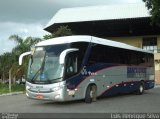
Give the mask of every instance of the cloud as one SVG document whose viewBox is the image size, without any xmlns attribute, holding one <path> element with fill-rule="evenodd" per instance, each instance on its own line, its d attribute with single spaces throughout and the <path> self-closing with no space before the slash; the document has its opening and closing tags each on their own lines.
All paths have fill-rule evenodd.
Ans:
<svg viewBox="0 0 160 119">
<path fill-rule="evenodd" d="M 29 37 L 27 36 L 37 37 L 41 37 L 45 34 L 46 34 L 48 33 L 43 30 L 44 25 L 43 25 L 40 23 L 36 23 L 28 24 L 24 23 L 8 22 L 0 22 L 0 27 L 1 25 L 0 30 L 0 54 L 2 54 L 2 53 L 11 51 L 13 47 L 15 47 L 16 44 L 12 41 L 11 41 L 8 39 L 10 35 L 11 35 L 15 34 L 20 36 L 24 38 Z"/>
<path fill-rule="evenodd" d="M 47 20 L 55 14 L 59 8 L 66 6 L 66 5 L 62 3 L 68 3 L 66 2 L 59 2 L 59 0 L 0 0 L 0 11 L 1 17 L 0 21 L 6 22 L 5 21 L 19 22 L 23 22 L 30 23 L 35 22 L 39 20 Z"/>
<path fill-rule="evenodd" d="M 11 51 L 11 49 L 15 46 L 14 42 L 8 40 L 8 37 L 13 34 L 17 34 L 23 37 L 32 36 L 36 36 L 40 37 L 44 35 L 46 32 L 42 30 L 47 23 L 60 8 L 74 7 L 78 7 L 96 5 L 102 5 L 115 4 L 134 3 L 142 3 L 142 0 L 87 0 L 89 1 L 83 0 L 0 0 L 0 49 L 0 54 L 7 51 Z"/>
</svg>

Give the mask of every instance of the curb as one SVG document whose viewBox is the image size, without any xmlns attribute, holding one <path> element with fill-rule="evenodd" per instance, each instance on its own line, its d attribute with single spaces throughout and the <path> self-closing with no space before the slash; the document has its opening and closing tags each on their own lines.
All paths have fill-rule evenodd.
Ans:
<svg viewBox="0 0 160 119">
<path fill-rule="evenodd" d="M 21 91 L 22 92 L 15 92 L 11 93 L 1 94 L 0 97 L 3 96 L 8 96 L 17 95 L 25 93 Z"/>
<path fill-rule="evenodd" d="M 160 86 L 160 85 L 155 85 L 155 88 L 159 88 Z"/>
</svg>

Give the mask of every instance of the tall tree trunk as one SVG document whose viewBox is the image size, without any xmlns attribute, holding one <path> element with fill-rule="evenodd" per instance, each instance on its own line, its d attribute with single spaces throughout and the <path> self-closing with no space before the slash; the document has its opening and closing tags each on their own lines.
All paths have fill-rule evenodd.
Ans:
<svg viewBox="0 0 160 119">
<path fill-rule="evenodd" d="M 2 77 L 3 83 L 5 80 L 5 75 L 3 71 Z"/>
<path fill-rule="evenodd" d="M 16 77 L 14 75 L 13 79 L 13 83 L 14 85 L 16 81 Z"/>
</svg>

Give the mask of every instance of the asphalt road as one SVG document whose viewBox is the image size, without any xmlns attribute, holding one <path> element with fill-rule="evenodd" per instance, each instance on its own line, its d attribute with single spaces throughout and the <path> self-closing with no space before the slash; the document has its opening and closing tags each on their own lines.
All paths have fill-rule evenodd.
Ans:
<svg viewBox="0 0 160 119">
<path fill-rule="evenodd" d="M 142 95 L 138 95 L 132 94 L 122 95 L 111 97 L 102 98 L 97 100 L 97 102 L 94 102 L 90 104 L 86 104 L 83 100 L 70 102 L 60 103 L 44 101 L 40 101 L 28 99 L 24 94 L 9 96 L 1 96 L 0 99 L 0 112 L 7 113 L 5 112 L 12 113 L 145 113 L 152 112 L 156 113 L 160 112 L 160 88 L 156 88 L 147 91 Z"/>
</svg>

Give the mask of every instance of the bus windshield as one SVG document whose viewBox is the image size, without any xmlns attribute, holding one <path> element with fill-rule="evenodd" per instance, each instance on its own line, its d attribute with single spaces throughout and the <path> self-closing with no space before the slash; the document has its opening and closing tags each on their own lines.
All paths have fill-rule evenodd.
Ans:
<svg viewBox="0 0 160 119">
<path fill-rule="evenodd" d="M 61 44 L 59 45 L 50 46 L 40 47 L 36 47 L 36 48 L 33 54 L 30 59 L 28 70 L 28 81 L 39 82 L 53 82 L 57 80 L 62 78 L 63 74 L 63 65 L 59 64 L 59 57 L 62 51 L 68 48 L 66 44 Z"/>
</svg>

